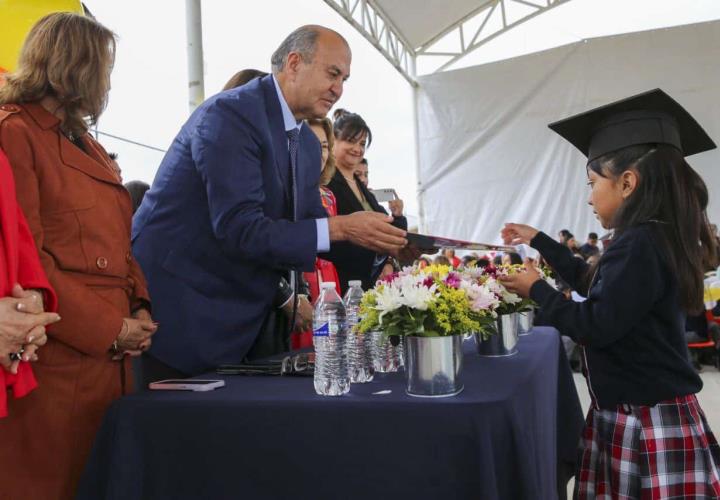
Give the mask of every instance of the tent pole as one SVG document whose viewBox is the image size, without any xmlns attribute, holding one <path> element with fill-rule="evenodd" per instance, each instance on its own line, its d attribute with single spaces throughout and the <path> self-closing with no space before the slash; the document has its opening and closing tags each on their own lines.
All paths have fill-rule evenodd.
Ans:
<svg viewBox="0 0 720 500">
<path fill-rule="evenodd" d="M 418 231 L 421 233 L 425 232 L 425 216 L 423 199 L 424 195 L 421 179 L 420 157 L 419 124 L 418 102 L 419 96 L 419 85 L 416 79 L 417 72 L 416 67 L 416 56 L 411 57 L 410 69 L 413 80 L 411 84 L 412 92 L 413 129 L 415 152 L 415 161 L 417 189 L 416 193 L 418 205 Z"/>
<path fill-rule="evenodd" d="M 191 114 L 204 100 L 204 76 L 201 11 L 201 0 L 185 0 L 186 14 L 187 52 L 188 76 L 189 104 L 189 110 Z"/>
</svg>

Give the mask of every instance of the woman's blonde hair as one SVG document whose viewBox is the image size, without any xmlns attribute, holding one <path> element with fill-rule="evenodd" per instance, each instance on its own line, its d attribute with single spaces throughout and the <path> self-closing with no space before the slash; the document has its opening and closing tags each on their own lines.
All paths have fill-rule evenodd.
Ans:
<svg viewBox="0 0 720 500">
<path fill-rule="evenodd" d="M 94 125 L 105 108 L 110 87 L 110 73 L 114 63 L 116 43 L 114 33 L 93 19 L 74 13 L 63 12 L 49 14 L 38 21 L 31 29 L 22 47 L 16 72 L 4 75 L 5 84 L 0 87 L 0 104 L 34 102 L 50 95 L 58 100 L 65 114 L 61 127 L 64 132 L 79 136 L 87 132 L 88 124 L 85 119 Z"/>
<path fill-rule="evenodd" d="M 336 169 L 334 155 L 333 151 L 334 143 L 333 125 L 331 120 L 327 117 L 320 119 L 308 119 L 308 125 L 313 126 L 321 126 L 325 132 L 327 137 L 329 152 L 328 158 L 322 168 L 319 182 L 321 186 L 327 185 L 335 174 Z"/>
</svg>

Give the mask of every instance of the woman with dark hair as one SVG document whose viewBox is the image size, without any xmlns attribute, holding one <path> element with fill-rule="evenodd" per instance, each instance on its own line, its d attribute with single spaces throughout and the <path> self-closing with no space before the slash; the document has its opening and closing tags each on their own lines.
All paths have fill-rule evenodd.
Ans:
<svg viewBox="0 0 720 500">
<path fill-rule="evenodd" d="M 365 154 L 365 150 L 372 143 L 372 132 L 360 115 L 340 109 L 334 113 L 335 119 L 333 129 L 335 142 L 333 150 L 337 170 L 328 184 L 337 201 L 337 215 L 346 215 L 363 210 L 387 213 L 368 189 L 354 174 Z M 337 269 L 341 284 L 345 287 L 350 280 L 361 280 L 363 289 L 371 288 L 380 274 L 388 258 L 348 242 L 341 242 L 333 245 L 329 255 Z M 394 200 L 390 205 L 393 218 L 393 225 L 404 230 L 407 230 L 407 220 L 402 214 L 403 206 L 401 200 Z"/>
<path fill-rule="evenodd" d="M 572 233 L 568 230 L 567 229 L 563 229 L 559 231 L 558 236 L 558 241 L 563 244 L 566 244 L 569 239 L 574 237 Z"/>
<path fill-rule="evenodd" d="M 720 449 L 695 395 L 703 386 L 689 359 L 684 332 L 684 316 L 702 311 L 704 263 L 718 255 L 707 221 L 708 190 L 703 180 L 683 157 L 716 148 L 714 143 L 686 110 L 660 90 L 654 90 L 555 123 L 550 126 L 588 157 L 586 168 L 591 191 L 589 202 L 603 227 L 615 231 L 613 243 L 593 268 L 573 256 L 568 248 L 528 225 L 507 224 L 501 233 L 506 244 L 530 243 L 573 288 L 588 298 L 582 303 L 569 301 L 543 281 L 535 268 L 502 280 L 509 289 L 538 303 L 545 323 L 554 326 L 582 346 L 582 360 L 592 402 L 583 435 L 574 497 L 587 500 L 600 495 L 617 498 L 720 498 Z"/>
<path fill-rule="evenodd" d="M 39 387 L 23 399 L 15 400 L 9 416 L 0 426 L 0 496 L 6 498 L 41 499 L 73 499 L 75 490 L 101 419 L 110 404 L 131 389 L 130 362 L 126 354 L 137 354 L 150 346 L 150 339 L 157 328 L 150 315 L 150 305 L 143 275 L 131 252 L 130 232 L 132 209 L 130 196 L 122 184 L 116 164 L 87 131 L 101 114 L 107 101 L 115 51 L 115 36 L 110 30 L 90 18 L 70 13 L 53 13 L 39 20 L 29 33 L 21 51 L 16 72 L 8 74 L 0 91 L 0 146 L 7 155 L 14 174 L 18 204 L 22 207 L 43 267 L 57 296 L 62 321 L 48 329 L 48 342 L 34 368 Z"/>
</svg>

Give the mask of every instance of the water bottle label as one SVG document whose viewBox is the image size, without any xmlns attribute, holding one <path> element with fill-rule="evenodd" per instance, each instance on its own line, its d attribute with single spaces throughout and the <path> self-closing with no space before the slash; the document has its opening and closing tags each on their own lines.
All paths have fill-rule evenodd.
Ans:
<svg viewBox="0 0 720 500">
<path fill-rule="evenodd" d="M 324 337 L 326 337 L 330 335 L 330 330 L 329 325 L 328 323 L 324 323 L 324 324 L 313 330 L 313 336 Z"/>
</svg>

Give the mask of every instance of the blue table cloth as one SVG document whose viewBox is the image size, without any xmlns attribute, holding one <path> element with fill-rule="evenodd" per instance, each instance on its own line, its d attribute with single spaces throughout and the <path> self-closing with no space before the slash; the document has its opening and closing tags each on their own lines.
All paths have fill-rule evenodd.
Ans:
<svg viewBox="0 0 720 500">
<path fill-rule="evenodd" d="M 320 397 L 314 393 L 312 378 L 223 376 L 227 387 L 208 393 L 148 391 L 123 398 L 111 406 L 101 428 L 79 489 L 79 499 L 261 499 L 265 498 L 368 499 L 410 498 L 415 499 L 557 499 L 557 463 L 573 462 L 582 424 L 579 400 L 556 330 L 538 327 L 520 339 L 518 355 L 502 358 L 479 358 L 474 351 L 474 340 L 465 342 L 464 391 L 458 396 L 440 399 L 413 398 L 404 393 L 404 374 L 377 374 L 373 383 L 353 385 L 350 393 L 341 397 Z"/>
</svg>

